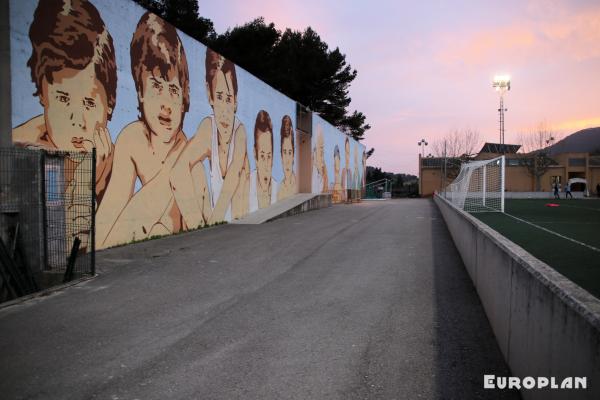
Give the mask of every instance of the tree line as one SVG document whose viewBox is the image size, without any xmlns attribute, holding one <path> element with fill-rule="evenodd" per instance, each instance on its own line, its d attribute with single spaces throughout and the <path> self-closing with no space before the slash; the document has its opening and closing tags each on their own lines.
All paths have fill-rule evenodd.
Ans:
<svg viewBox="0 0 600 400">
<path fill-rule="evenodd" d="M 362 140 L 370 127 L 363 113 L 349 108 L 351 101 L 349 90 L 351 84 L 357 76 L 357 71 L 348 64 L 345 55 L 337 47 L 332 50 L 310 26 L 303 31 L 278 30 L 273 23 L 268 23 L 261 17 L 242 25 L 232 28 L 221 34 L 217 33 L 211 20 L 200 16 L 197 0 L 133 0 L 158 15 L 192 37 L 218 52 L 271 86 L 315 112 L 349 136 L 357 140 Z M 368 151 L 369 156 L 373 153 L 374 148 Z"/>
</svg>

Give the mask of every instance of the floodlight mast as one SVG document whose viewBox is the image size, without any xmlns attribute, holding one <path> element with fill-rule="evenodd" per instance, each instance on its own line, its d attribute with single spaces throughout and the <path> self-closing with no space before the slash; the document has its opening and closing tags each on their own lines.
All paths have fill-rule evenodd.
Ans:
<svg viewBox="0 0 600 400">
<path fill-rule="evenodd" d="M 420 141 L 418 142 L 418 146 L 420 146 L 421 150 L 421 158 L 424 158 L 425 148 L 428 144 L 428 143 L 424 138 Z"/>
<path fill-rule="evenodd" d="M 500 106 L 498 109 L 499 113 L 500 133 L 500 143 L 503 144 L 505 143 L 504 138 L 504 112 L 508 110 L 504 108 L 503 101 L 503 97 L 506 92 L 510 90 L 511 83 L 510 80 L 510 76 L 506 75 L 496 75 L 493 80 L 493 88 L 499 93 L 500 97 Z"/>
</svg>

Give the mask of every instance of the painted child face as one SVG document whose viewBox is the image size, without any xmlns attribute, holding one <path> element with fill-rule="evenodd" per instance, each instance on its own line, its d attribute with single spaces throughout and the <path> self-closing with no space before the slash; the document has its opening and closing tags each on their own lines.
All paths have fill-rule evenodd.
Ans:
<svg viewBox="0 0 600 400">
<path fill-rule="evenodd" d="M 261 186 L 266 187 L 270 182 L 272 173 L 273 155 L 271 140 L 272 136 L 272 132 L 268 131 L 259 131 L 256 152 L 256 167 L 259 181 Z"/>
<path fill-rule="evenodd" d="M 290 176 L 293 172 L 294 156 L 294 152 L 292 144 L 292 141 L 290 136 L 284 138 L 281 151 L 282 153 L 282 161 L 285 175 Z"/>
<path fill-rule="evenodd" d="M 107 96 L 103 86 L 96 78 L 94 66 L 91 62 L 84 70 L 65 68 L 52 74 L 53 82 L 49 83 L 45 77 L 42 81 L 42 91 L 40 98 L 44 111 L 45 124 L 49 136 L 58 149 L 68 151 L 84 151 L 84 143 L 87 148 L 93 147 L 94 142 L 94 131 L 100 127 L 106 127 L 108 114 L 110 110 L 107 104 Z"/>
<path fill-rule="evenodd" d="M 160 141 L 168 143 L 181 128 L 182 119 L 184 107 L 183 104 L 183 91 L 176 73 L 172 71 L 169 74 L 168 80 L 161 77 L 159 69 L 155 68 L 153 72 L 144 71 L 141 77 L 143 81 L 142 86 L 142 93 L 139 100 L 142 106 L 144 120 L 150 130 L 157 135 Z"/>
<path fill-rule="evenodd" d="M 225 140 L 229 140 L 232 134 L 236 109 L 236 99 L 233 90 L 233 86 L 230 74 L 225 75 L 222 71 L 218 71 L 215 78 L 214 92 L 213 92 L 211 97 L 209 94 L 209 102 L 213 109 L 218 131 Z M 207 84 L 208 90 L 210 90 L 210 86 Z"/>
</svg>

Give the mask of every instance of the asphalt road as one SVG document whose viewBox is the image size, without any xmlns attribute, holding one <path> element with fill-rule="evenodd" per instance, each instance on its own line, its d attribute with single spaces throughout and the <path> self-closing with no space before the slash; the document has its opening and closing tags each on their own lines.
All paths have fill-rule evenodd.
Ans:
<svg viewBox="0 0 600 400">
<path fill-rule="evenodd" d="M 402 200 L 337 206 L 259 225 L 228 225 L 97 253 L 99 277 L 59 292 L 0 310 L 0 399 L 474 399 L 519 398 L 516 392 L 483 390 L 483 374 L 510 376 L 474 289 L 436 207 L 430 200 Z"/>
</svg>

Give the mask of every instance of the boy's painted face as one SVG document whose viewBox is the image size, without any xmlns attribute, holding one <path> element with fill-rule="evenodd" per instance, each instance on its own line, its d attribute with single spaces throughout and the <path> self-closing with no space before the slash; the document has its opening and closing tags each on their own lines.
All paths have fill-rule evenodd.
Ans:
<svg viewBox="0 0 600 400">
<path fill-rule="evenodd" d="M 294 155 L 294 150 L 292 145 L 292 141 L 290 136 L 284 138 L 281 151 L 282 155 L 282 161 L 284 170 L 284 174 L 289 177 L 293 173 Z"/>
<path fill-rule="evenodd" d="M 155 68 L 152 72 L 148 71 L 144 71 L 141 76 L 142 80 L 142 92 L 139 98 L 142 109 L 142 116 L 149 129 L 158 136 L 159 140 L 166 143 L 170 141 L 180 130 L 183 117 L 184 108 L 183 103 L 183 92 L 178 77 L 174 71 L 169 72 L 168 80 L 161 77 L 159 69 Z"/>
<path fill-rule="evenodd" d="M 210 96 L 209 94 L 209 102 L 213 109 L 218 131 L 224 140 L 228 141 L 232 134 L 236 109 L 236 99 L 233 90 L 233 86 L 230 74 L 225 75 L 222 71 L 218 71 L 215 80 L 214 90 Z M 210 86 L 208 86 L 208 90 L 210 90 Z"/>
<path fill-rule="evenodd" d="M 81 70 L 67 68 L 54 72 L 52 76 L 53 82 L 49 83 L 45 77 L 42 81 L 42 88 L 40 98 L 41 103 L 44 108 L 45 123 L 48 135 L 58 149 L 68 151 L 83 151 L 87 148 L 94 147 L 94 131 L 100 127 L 105 128 L 110 110 L 107 104 L 107 96 L 102 84 L 97 80 L 93 63 L 90 63 L 85 69 Z"/>
<path fill-rule="evenodd" d="M 255 157 L 256 157 L 256 168 L 260 185 L 266 187 L 270 182 L 272 173 L 273 157 L 272 145 L 271 140 L 272 136 L 272 132 L 268 131 L 259 131 Z"/>
</svg>

